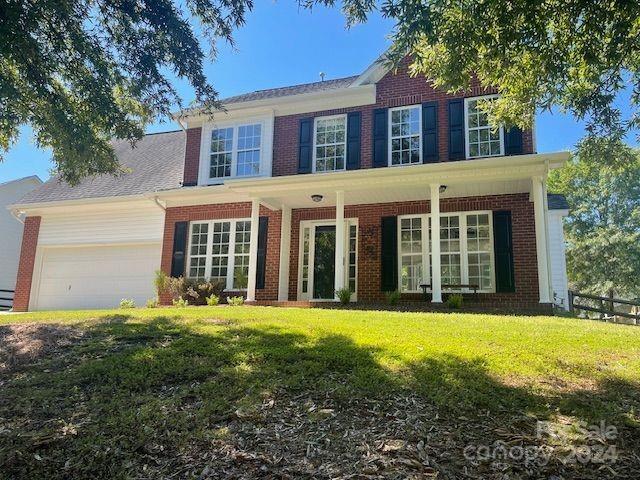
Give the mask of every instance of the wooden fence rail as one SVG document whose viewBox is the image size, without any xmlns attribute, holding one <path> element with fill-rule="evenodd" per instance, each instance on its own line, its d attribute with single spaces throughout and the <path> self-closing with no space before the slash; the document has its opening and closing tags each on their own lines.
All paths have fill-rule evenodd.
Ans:
<svg viewBox="0 0 640 480">
<path fill-rule="evenodd" d="M 10 290 L 0 289 L 0 311 L 5 310 L 9 310 L 13 307 L 13 302 L 14 290 Z"/>
<path fill-rule="evenodd" d="M 600 319 L 606 319 L 605 315 L 612 317 L 620 317 L 629 318 L 633 320 L 634 325 L 640 325 L 640 301 L 629 300 L 614 298 L 613 291 L 610 291 L 608 296 L 600 296 L 571 291 L 569 291 L 569 296 L 568 300 L 570 313 L 581 310 L 587 312 L 594 312 L 600 314 Z M 624 311 L 616 310 L 616 305 L 632 306 L 631 311 Z M 575 302 L 580 299 L 595 302 L 596 306 L 592 305 L 587 305 L 583 302 Z"/>
</svg>

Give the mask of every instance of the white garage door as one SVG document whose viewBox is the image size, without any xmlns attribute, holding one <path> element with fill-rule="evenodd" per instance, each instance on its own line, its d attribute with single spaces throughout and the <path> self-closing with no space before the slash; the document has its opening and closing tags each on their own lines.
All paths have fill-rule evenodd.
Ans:
<svg viewBox="0 0 640 480">
<path fill-rule="evenodd" d="M 38 310 L 111 308 L 117 307 L 123 298 L 133 299 L 139 307 L 144 305 L 146 300 L 155 296 L 153 284 L 154 271 L 159 268 L 162 247 L 158 244 L 143 244 L 145 245 L 84 247 L 44 248 L 42 260 L 42 268 L 34 307 Z"/>
</svg>

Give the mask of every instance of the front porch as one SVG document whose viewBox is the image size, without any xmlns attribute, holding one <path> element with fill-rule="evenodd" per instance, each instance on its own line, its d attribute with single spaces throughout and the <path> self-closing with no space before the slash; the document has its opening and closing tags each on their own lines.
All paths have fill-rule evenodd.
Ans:
<svg viewBox="0 0 640 480">
<path fill-rule="evenodd" d="M 362 304 L 384 304 L 386 291 L 401 290 L 403 301 L 421 301 L 419 284 L 429 283 L 430 302 L 436 307 L 443 301 L 443 292 L 460 291 L 473 304 L 487 308 L 496 307 L 525 310 L 547 309 L 552 300 L 550 278 L 545 180 L 549 169 L 562 165 L 565 154 L 497 158 L 407 167 L 234 181 L 229 182 L 229 189 L 252 197 L 252 222 L 257 221 L 260 206 L 281 214 L 277 297 L 264 301 L 321 303 L 336 300 L 335 291 L 348 287 L 352 292 L 352 301 Z M 471 289 L 442 289 L 442 285 L 478 285 L 478 298 L 467 295 Z M 247 300 L 256 301 L 256 290 L 249 282 Z M 249 263 L 249 279 L 256 267 Z"/>
</svg>

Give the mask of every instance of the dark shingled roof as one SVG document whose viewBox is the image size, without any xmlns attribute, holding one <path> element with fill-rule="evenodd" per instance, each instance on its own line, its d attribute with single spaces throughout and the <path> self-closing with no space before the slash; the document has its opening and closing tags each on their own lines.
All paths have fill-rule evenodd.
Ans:
<svg viewBox="0 0 640 480">
<path fill-rule="evenodd" d="M 548 208 L 551 210 L 568 210 L 569 206 L 565 196 L 562 194 L 558 194 L 548 193 L 547 197 L 548 201 Z"/>
<path fill-rule="evenodd" d="M 251 101 L 288 96 L 309 93 L 345 88 L 351 85 L 360 75 L 356 75 L 347 77 L 310 83 L 284 87 L 260 90 L 227 98 L 220 101 L 224 104 L 237 103 Z"/>
<path fill-rule="evenodd" d="M 132 148 L 128 141 L 114 141 L 113 145 L 120 163 L 131 171 L 120 176 L 101 175 L 83 180 L 77 186 L 71 186 L 55 176 L 25 196 L 17 203 L 22 204 L 117 196 L 136 195 L 165 189 L 178 188 L 182 180 L 185 146 L 185 135 L 183 130 L 146 135 Z"/>
</svg>

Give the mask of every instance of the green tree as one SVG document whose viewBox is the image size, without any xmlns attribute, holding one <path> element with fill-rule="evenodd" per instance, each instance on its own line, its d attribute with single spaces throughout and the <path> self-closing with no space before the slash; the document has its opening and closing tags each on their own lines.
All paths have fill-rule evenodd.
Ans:
<svg viewBox="0 0 640 480">
<path fill-rule="evenodd" d="M 538 109 L 548 109 L 554 105 L 588 122 L 588 136 L 604 136 L 614 141 L 621 138 L 628 129 L 639 125 L 638 106 L 640 99 L 640 2 L 615 0 L 447 0 L 343 0 L 343 9 L 350 24 L 365 21 L 374 9 L 379 8 L 384 16 L 396 20 L 392 36 L 393 44 L 387 60 L 395 64 L 408 53 L 412 54 L 411 72 L 431 78 L 436 86 L 455 92 L 468 88 L 474 74 L 483 85 L 496 87 L 501 95 L 500 100 L 485 107 L 497 122 L 528 127 Z M 633 115 L 624 119 L 614 101 L 622 89 L 630 87 Z M 320 3 L 334 4 L 336 0 L 316 0 Z"/>
<path fill-rule="evenodd" d="M 145 126 L 150 122 L 168 117 L 172 109 L 183 109 L 185 105 L 172 84 L 169 75 L 186 80 L 194 90 L 196 103 L 207 112 L 219 107 L 216 90 L 207 82 L 202 67 L 207 54 L 215 57 L 215 41 L 221 39 L 231 42 L 233 29 L 243 24 L 246 12 L 252 8 L 253 0 L 189 0 L 185 2 L 166 0 L 0 0 L 0 156 L 15 142 L 21 125 L 32 125 L 37 145 L 51 148 L 57 169 L 67 181 L 74 182 L 88 175 L 118 172 L 120 168 L 109 142 L 112 138 L 127 139 L 133 143 L 143 135 Z"/>
<path fill-rule="evenodd" d="M 570 206 L 570 213 L 564 225 L 567 243 L 567 264 L 569 280 L 575 289 L 601 294 L 613 287 L 619 296 L 640 297 L 640 153 L 621 143 L 614 144 L 604 141 L 590 140 L 583 143 L 579 156 L 574 157 L 561 169 L 554 171 L 549 176 L 548 191 L 565 194 Z"/>
</svg>

